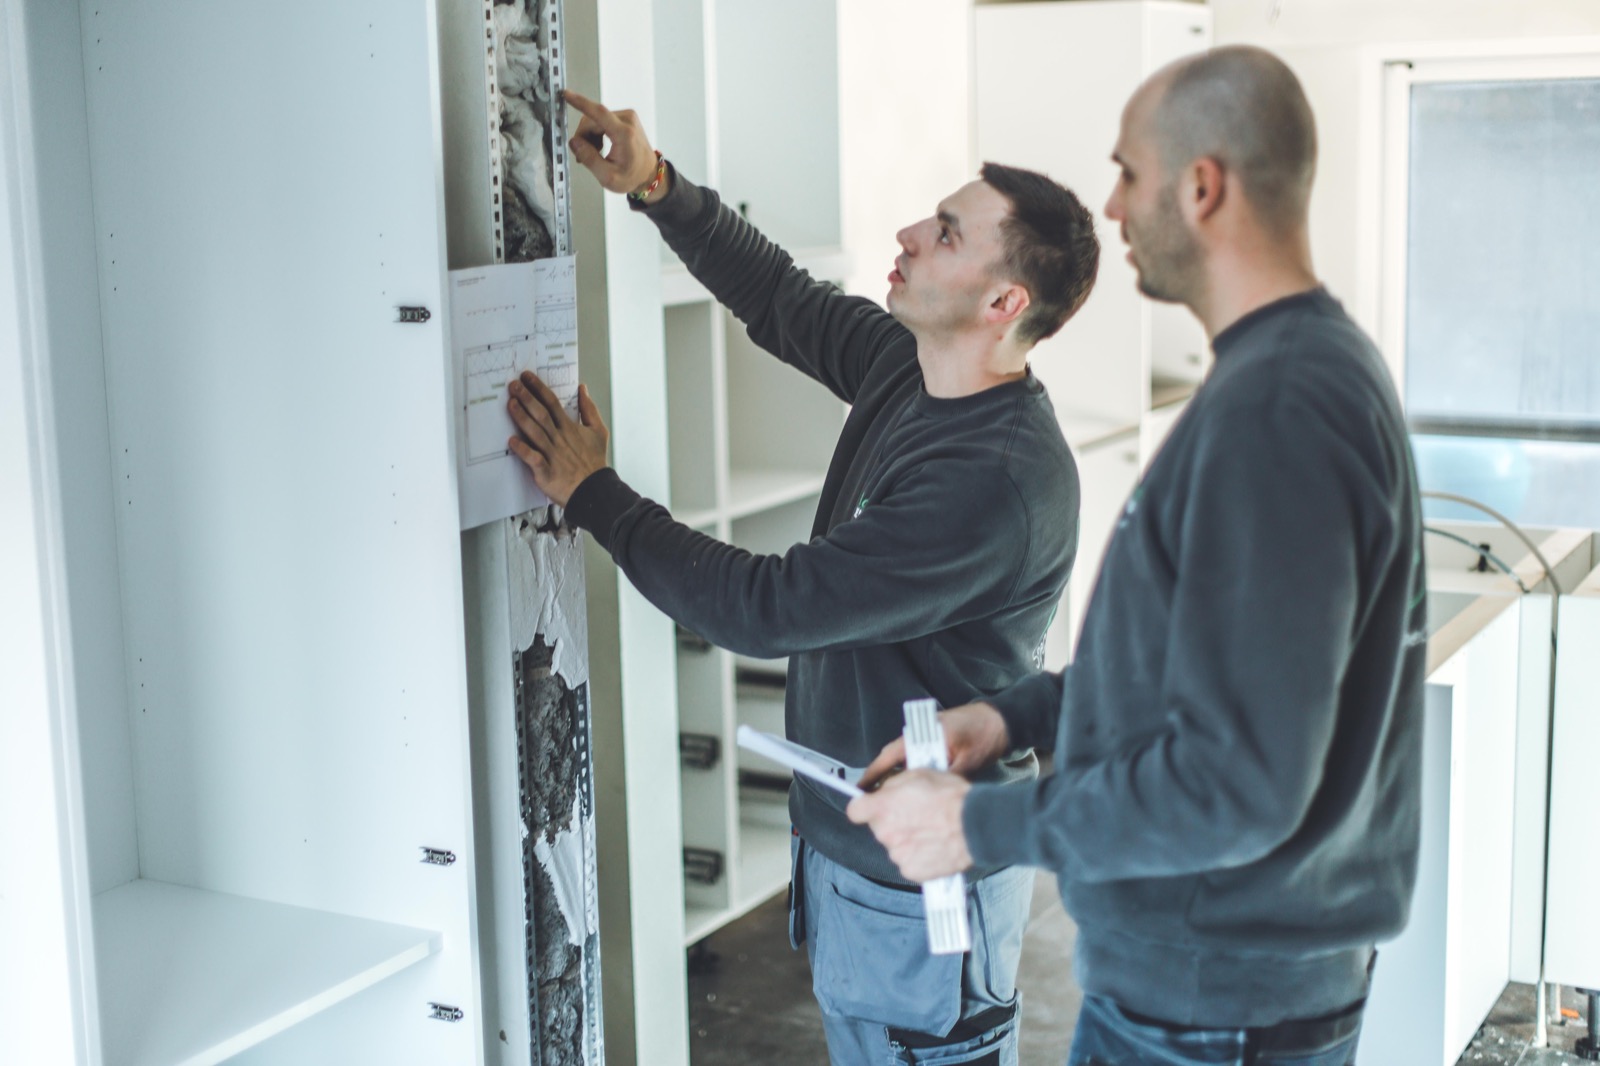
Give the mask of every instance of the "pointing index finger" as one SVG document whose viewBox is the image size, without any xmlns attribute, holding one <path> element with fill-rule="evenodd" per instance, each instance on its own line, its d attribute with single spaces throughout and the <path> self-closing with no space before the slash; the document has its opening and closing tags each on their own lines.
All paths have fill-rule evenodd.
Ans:
<svg viewBox="0 0 1600 1066">
<path fill-rule="evenodd" d="M 621 124 L 612 112 L 600 102 L 592 100 L 573 90 L 567 89 L 563 94 L 566 101 L 583 115 L 592 120 L 608 133 L 615 129 L 620 128 Z"/>
</svg>

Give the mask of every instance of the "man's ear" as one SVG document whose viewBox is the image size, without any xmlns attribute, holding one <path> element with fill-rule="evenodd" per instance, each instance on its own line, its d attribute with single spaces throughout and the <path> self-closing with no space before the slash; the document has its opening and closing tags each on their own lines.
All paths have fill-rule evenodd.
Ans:
<svg viewBox="0 0 1600 1066">
<path fill-rule="evenodd" d="M 1180 193 L 1180 204 L 1184 214 L 1194 223 L 1203 222 L 1211 218 L 1223 205 L 1226 199 L 1228 174 L 1217 160 L 1211 157 L 1200 157 L 1188 165 L 1183 176 L 1183 186 Z"/>
<path fill-rule="evenodd" d="M 1027 290 L 1019 284 L 1013 284 L 990 292 L 990 301 L 984 309 L 984 321 L 992 325 L 1008 325 L 1022 315 L 1030 305 L 1031 301 Z"/>
</svg>

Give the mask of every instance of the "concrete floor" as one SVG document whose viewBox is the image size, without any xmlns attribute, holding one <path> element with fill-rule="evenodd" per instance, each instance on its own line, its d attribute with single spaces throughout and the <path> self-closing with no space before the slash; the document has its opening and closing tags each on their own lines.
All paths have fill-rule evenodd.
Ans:
<svg viewBox="0 0 1600 1066">
<path fill-rule="evenodd" d="M 690 953 L 689 986 L 692 1066 L 807 1066 L 828 1062 L 820 1016 L 810 989 L 811 976 L 805 953 L 788 949 L 785 899 L 780 896 L 707 938 Z M 1018 984 L 1024 997 L 1020 1059 L 1023 1066 L 1060 1066 L 1065 1060 L 1082 996 L 1070 974 L 1075 927 L 1062 908 L 1053 877 L 1040 872 L 1036 883 L 1032 917 L 1026 935 Z M 1585 1030 L 1579 1021 L 1551 1028 L 1550 1048 L 1532 1049 L 1533 989 L 1528 985 L 1510 985 L 1457 1066 L 1579 1066 L 1582 1061 L 1569 1051 Z M 1571 989 L 1564 989 L 1563 1005 L 1582 1013 L 1586 1002 Z"/>
</svg>

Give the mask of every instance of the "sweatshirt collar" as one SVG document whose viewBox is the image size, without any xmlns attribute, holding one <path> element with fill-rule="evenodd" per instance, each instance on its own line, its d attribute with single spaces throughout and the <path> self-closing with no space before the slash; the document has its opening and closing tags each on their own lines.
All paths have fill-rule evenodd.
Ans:
<svg viewBox="0 0 1600 1066">
<path fill-rule="evenodd" d="M 1213 352 L 1218 359 L 1225 358 L 1230 351 L 1236 348 L 1243 342 L 1244 338 L 1262 324 L 1282 314 L 1309 308 L 1336 309 L 1339 305 L 1321 284 L 1312 289 L 1279 299 L 1254 310 L 1240 318 L 1216 336 L 1212 343 Z"/>
<path fill-rule="evenodd" d="M 950 418 L 1006 404 L 1024 396 L 1042 392 L 1043 388 L 1029 366 L 1023 377 L 966 396 L 950 398 L 936 398 L 927 393 L 925 385 L 920 383 L 912 404 L 913 410 L 922 415 L 937 418 Z"/>
</svg>

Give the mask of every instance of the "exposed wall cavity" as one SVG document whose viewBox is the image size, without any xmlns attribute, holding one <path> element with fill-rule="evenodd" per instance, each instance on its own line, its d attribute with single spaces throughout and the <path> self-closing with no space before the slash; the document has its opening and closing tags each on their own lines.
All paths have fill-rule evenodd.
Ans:
<svg viewBox="0 0 1600 1066">
<path fill-rule="evenodd" d="M 522 262 L 553 256 L 556 207 L 549 138 L 552 99 L 548 72 L 544 69 L 547 44 L 544 38 L 547 10 L 556 0 L 495 0 L 493 7 L 494 32 L 496 36 L 500 147 L 504 185 L 500 214 L 505 262 Z"/>
<path fill-rule="evenodd" d="M 600 978 L 592 780 L 588 722 L 586 621 L 583 612 L 582 553 L 576 533 L 559 525 L 559 512 L 552 509 L 512 520 L 507 554 L 513 640 L 526 916 L 526 937 L 533 1062 L 539 1066 L 598 1066 L 604 1060 L 599 1012 Z"/>
</svg>

